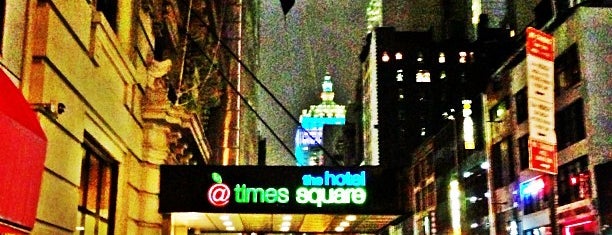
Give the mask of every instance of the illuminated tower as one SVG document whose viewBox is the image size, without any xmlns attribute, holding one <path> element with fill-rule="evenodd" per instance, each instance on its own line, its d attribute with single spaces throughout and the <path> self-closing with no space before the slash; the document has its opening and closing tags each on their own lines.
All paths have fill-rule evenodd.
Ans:
<svg viewBox="0 0 612 235">
<path fill-rule="evenodd" d="M 321 147 L 323 144 L 323 127 L 326 125 L 345 125 L 345 119 L 346 109 L 344 105 L 335 104 L 334 99 L 333 84 L 331 80 L 331 76 L 327 73 L 322 84 L 321 103 L 317 105 L 311 105 L 308 110 L 303 109 L 299 119 L 301 126 L 297 128 L 295 139 L 295 154 L 297 161 L 297 165 L 301 166 L 316 165 L 323 165 L 325 161 Z"/>
</svg>

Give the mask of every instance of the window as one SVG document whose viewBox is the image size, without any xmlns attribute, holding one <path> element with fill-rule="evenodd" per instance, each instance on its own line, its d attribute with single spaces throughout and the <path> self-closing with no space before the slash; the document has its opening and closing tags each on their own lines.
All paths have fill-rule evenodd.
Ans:
<svg viewBox="0 0 612 235">
<path fill-rule="evenodd" d="M 399 82 L 403 81 L 403 70 L 397 70 L 396 76 L 396 80 Z"/>
<path fill-rule="evenodd" d="M 522 170 L 526 170 L 529 166 L 529 158 L 528 139 L 528 135 L 524 135 L 518 139 L 519 148 L 520 168 Z"/>
<path fill-rule="evenodd" d="M 418 71 L 415 76 L 416 76 L 416 82 L 431 82 L 430 73 L 428 70 L 418 70 Z"/>
<path fill-rule="evenodd" d="M 435 184 L 431 183 L 425 186 L 425 209 L 426 209 L 435 205 L 435 194 L 434 185 Z"/>
<path fill-rule="evenodd" d="M 527 90 L 528 89 L 524 88 L 522 89 L 516 93 L 515 97 L 517 118 L 517 123 L 521 123 L 528 119 L 528 107 L 527 94 Z"/>
<path fill-rule="evenodd" d="M 579 61 L 577 48 L 576 44 L 573 44 L 560 55 L 555 59 L 555 94 L 560 94 L 560 90 L 566 89 L 571 87 L 577 84 L 581 79 Z"/>
<path fill-rule="evenodd" d="M 113 29 L 113 30 L 117 30 L 117 22 L 118 0 L 96 0 L 95 2 L 96 6 L 96 10 L 102 12 L 108 22 Z"/>
<path fill-rule="evenodd" d="M 85 150 L 85 154 L 82 160 L 81 183 L 79 189 L 78 222 L 79 224 L 77 228 L 81 234 L 94 234 L 98 235 L 107 234 L 113 234 L 114 226 L 113 222 L 115 209 L 117 176 L 117 163 L 109 159 L 107 155 L 97 147 L 100 146 L 92 141 L 87 141 L 84 145 Z"/>
<path fill-rule="evenodd" d="M 543 210 L 549 207 L 551 197 L 550 196 L 551 194 L 550 181 L 548 176 L 539 176 L 524 182 L 520 184 L 520 192 L 521 200 L 523 207 L 523 212 L 525 215 L 533 213 L 539 211 Z"/>
<path fill-rule="evenodd" d="M 499 102 L 499 103 L 489 110 L 489 121 L 497 122 L 503 120 L 507 114 L 508 110 L 508 103 L 507 99 L 505 99 Z"/>
<path fill-rule="evenodd" d="M 590 197 L 591 193 L 590 184 L 591 186 L 590 174 L 588 170 L 588 157 L 585 155 L 559 167 L 559 171 L 557 177 L 558 185 L 559 205 L 563 205 L 582 200 Z"/>
<path fill-rule="evenodd" d="M 562 150 L 571 145 L 585 138 L 586 136 L 584 123 L 583 110 L 583 99 L 578 99 L 568 106 L 562 110 L 557 112 L 556 117 L 555 127 L 558 145 L 558 150 Z"/>
<path fill-rule="evenodd" d="M 516 179 L 515 166 L 513 156 L 512 147 L 512 143 L 509 138 L 505 138 L 505 139 L 493 145 L 491 151 L 492 151 L 493 175 L 494 187 L 499 188 L 509 184 Z"/>
</svg>

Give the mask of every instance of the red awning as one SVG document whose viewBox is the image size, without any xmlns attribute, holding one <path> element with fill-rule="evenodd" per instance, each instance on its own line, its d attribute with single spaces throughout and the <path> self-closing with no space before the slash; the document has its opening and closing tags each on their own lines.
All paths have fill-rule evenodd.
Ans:
<svg viewBox="0 0 612 235">
<path fill-rule="evenodd" d="M 46 152 L 47 139 L 35 114 L 21 92 L 11 81 L 4 71 L 0 70 L 0 233 L 8 232 L 13 233 L 18 231 L 25 232 L 31 230 L 35 221 Z"/>
</svg>

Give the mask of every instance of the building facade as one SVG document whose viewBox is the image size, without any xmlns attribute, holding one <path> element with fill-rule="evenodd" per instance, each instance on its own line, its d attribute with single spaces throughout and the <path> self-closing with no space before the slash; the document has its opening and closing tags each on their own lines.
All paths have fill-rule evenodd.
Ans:
<svg viewBox="0 0 612 235">
<path fill-rule="evenodd" d="M 163 164 L 233 164 L 254 162 L 256 158 L 256 132 L 251 132 L 245 136 L 238 133 L 215 132 L 216 117 L 210 114 L 214 108 L 221 109 L 222 123 L 233 123 L 225 129 L 237 130 L 242 122 L 246 128 L 254 126 L 254 116 L 238 113 L 243 107 L 236 92 L 219 82 L 225 78 L 231 83 L 249 86 L 250 82 L 239 83 L 240 74 L 245 73 L 228 51 L 243 51 L 236 56 L 254 64 L 257 58 L 253 46 L 256 41 L 256 1 L 243 5 L 239 0 L 227 6 L 216 1 L 196 2 L 146 0 L 142 1 L 60 1 L 48 0 L 14 1 L 2 1 L 2 68 L 38 114 L 39 121 L 46 136 L 47 144 L 39 196 L 33 227 L 20 227 L 18 221 L 0 221 L 1 227 L 7 224 L 20 232 L 36 234 L 159 234 L 164 233 L 187 234 L 187 229 L 173 225 L 171 216 L 158 213 L 159 166 Z M 249 154 L 241 160 L 237 150 L 224 160 L 220 146 L 235 150 L 242 147 Z M 229 48 L 212 47 L 222 40 Z M 213 12 L 222 12 L 223 18 L 215 18 Z M 242 88 L 244 94 L 252 94 L 253 90 Z M 228 143 L 213 147 L 211 143 Z M 216 38 L 222 34 L 229 38 Z M 211 21 L 219 28 L 212 28 Z M 248 143 L 241 146 L 240 141 Z"/>
<path fill-rule="evenodd" d="M 529 124 L 528 111 L 531 106 L 527 95 L 528 89 L 537 89 L 528 86 L 528 69 L 524 46 L 519 48 L 504 66 L 500 67 L 495 75 L 499 77 L 491 83 L 486 93 L 486 114 L 491 122 L 488 143 L 489 148 L 490 176 L 492 212 L 496 234 L 537 234 L 548 233 L 568 235 L 573 234 L 609 234 L 610 214 L 610 205 L 605 202 L 610 200 L 609 179 L 605 172 L 610 169 L 610 142 L 605 140 L 609 135 L 609 110 L 602 108 L 609 98 L 609 63 L 604 58 L 610 54 L 610 44 L 604 35 L 609 34 L 610 17 L 610 9 L 607 5 L 582 3 L 577 5 L 557 5 L 557 14 L 548 18 L 540 28 L 554 37 L 554 69 L 551 74 L 554 78 L 554 127 L 556 134 L 556 160 L 558 167 L 554 175 L 534 170 L 530 165 Z"/>
</svg>

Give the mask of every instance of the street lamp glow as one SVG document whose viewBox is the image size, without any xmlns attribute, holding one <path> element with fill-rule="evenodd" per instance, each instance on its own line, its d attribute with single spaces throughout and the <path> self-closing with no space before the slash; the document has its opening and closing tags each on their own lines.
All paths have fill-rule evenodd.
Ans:
<svg viewBox="0 0 612 235">
<path fill-rule="evenodd" d="M 461 193 L 459 187 L 459 182 L 456 180 L 452 180 L 450 183 L 449 197 L 450 201 L 451 214 L 453 233 L 455 235 L 460 235 L 461 233 L 461 220 L 460 215 L 461 211 L 460 204 L 460 195 Z"/>
</svg>

